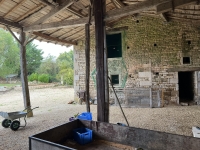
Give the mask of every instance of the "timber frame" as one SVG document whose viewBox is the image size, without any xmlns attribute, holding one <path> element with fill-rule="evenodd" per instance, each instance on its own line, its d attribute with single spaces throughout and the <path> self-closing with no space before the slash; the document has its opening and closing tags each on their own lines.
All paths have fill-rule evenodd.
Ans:
<svg viewBox="0 0 200 150">
<path fill-rule="evenodd" d="M 149 15 L 163 18 L 163 21 L 167 22 L 175 20 L 198 25 L 200 21 L 200 8 L 198 0 L 142 0 L 138 1 L 122 0 L 53 0 L 17 0 L 13 1 L 9 0 L 0 0 L 0 27 L 7 29 L 20 44 L 21 68 L 23 91 L 25 107 L 30 107 L 30 98 L 28 90 L 26 67 L 26 60 L 25 56 L 26 50 L 26 44 L 36 39 L 40 41 L 50 42 L 66 46 L 77 45 L 79 40 L 86 39 L 85 43 L 86 61 L 86 89 L 89 91 L 89 71 L 90 37 L 91 32 L 95 31 L 96 50 L 97 88 L 98 110 L 98 121 L 109 121 L 108 113 L 109 115 L 108 90 L 107 68 L 106 55 L 105 36 L 106 30 L 112 30 L 112 25 L 116 22 L 125 17 L 130 16 L 134 19 L 141 15 Z M 87 105 L 87 111 L 90 111 L 89 104 L 89 92 L 86 92 Z M 20 33 L 20 40 L 12 33 L 16 32 Z M 25 34 L 27 34 L 27 38 L 25 38 Z"/>
<path fill-rule="evenodd" d="M 85 30 L 84 26 L 88 23 L 88 19 L 89 15 L 88 9 L 91 4 L 90 0 L 57 0 L 56 2 L 45 0 L 38 0 L 34 1 L 30 0 L 18 0 L 16 2 L 1 0 L 0 3 L 1 12 L 0 15 L 0 24 L 4 29 L 4 25 L 14 28 L 14 31 L 18 32 L 18 30 L 23 29 L 24 32 L 32 32 L 31 37 L 35 37 L 39 40 L 67 46 L 76 45 L 79 40 L 85 38 L 84 30 Z M 164 21 L 169 21 L 174 20 L 188 22 L 198 24 L 200 21 L 200 16 L 198 2 L 197 0 L 143 0 L 139 1 L 121 0 L 106 0 L 106 11 L 104 15 L 104 20 L 106 23 L 106 28 L 110 29 L 115 22 L 124 17 L 129 16 L 136 18 L 140 15 L 152 15 L 163 18 Z M 90 23 L 92 24 L 91 29 L 94 30 L 94 17 L 92 17 Z"/>
</svg>

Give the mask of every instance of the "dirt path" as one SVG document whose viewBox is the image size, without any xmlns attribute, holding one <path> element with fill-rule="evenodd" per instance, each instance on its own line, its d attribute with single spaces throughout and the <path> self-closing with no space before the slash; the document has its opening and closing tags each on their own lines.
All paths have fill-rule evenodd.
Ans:
<svg viewBox="0 0 200 150">
<path fill-rule="evenodd" d="M 61 88 L 47 88 L 45 89 L 35 89 L 30 90 L 31 102 L 32 107 L 39 106 L 39 109 L 34 110 L 34 117 L 30 118 L 27 118 L 27 125 L 25 128 L 21 128 L 15 132 L 4 128 L 0 125 L 0 150 L 28 150 L 28 137 L 32 135 L 67 122 L 69 118 L 75 114 L 80 113 L 85 111 L 86 109 L 85 105 L 80 105 L 66 104 L 74 98 L 74 93 L 73 89 Z M 158 108 L 153 109 L 147 108 L 124 108 L 125 113 L 129 122 L 131 126 L 148 129 L 167 132 L 177 134 L 192 136 L 192 126 L 200 126 L 200 106 L 170 106 L 172 107 Z M 14 90 L 0 95 L 0 111 L 8 112 L 17 111 L 23 110 L 23 103 L 22 92 L 18 90 L 16 92 Z M 119 108 L 113 105 L 110 109 L 110 122 L 115 123 L 120 122 L 125 123 L 125 122 Z M 97 111 L 96 109 L 96 105 L 91 105 L 91 111 L 93 115 L 93 120 L 96 120 Z M 0 122 L 4 119 L 0 116 Z M 22 119 L 22 124 L 24 123 Z"/>
</svg>

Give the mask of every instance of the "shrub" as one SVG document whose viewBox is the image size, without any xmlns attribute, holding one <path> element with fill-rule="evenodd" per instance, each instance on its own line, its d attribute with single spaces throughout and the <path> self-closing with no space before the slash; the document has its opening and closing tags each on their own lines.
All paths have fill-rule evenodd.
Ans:
<svg viewBox="0 0 200 150">
<path fill-rule="evenodd" d="M 58 81 L 61 77 L 62 75 L 63 77 L 64 84 L 71 85 L 73 85 L 73 69 L 69 68 L 61 70 L 57 76 Z"/>
<path fill-rule="evenodd" d="M 42 74 L 38 76 L 38 81 L 46 83 L 49 83 L 50 76 L 47 74 Z"/>
<path fill-rule="evenodd" d="M 28 77 L 28 81 L 38 81 L 38 74 L 37 73 L 33 73 L 29 76 Z"/>
</svg>

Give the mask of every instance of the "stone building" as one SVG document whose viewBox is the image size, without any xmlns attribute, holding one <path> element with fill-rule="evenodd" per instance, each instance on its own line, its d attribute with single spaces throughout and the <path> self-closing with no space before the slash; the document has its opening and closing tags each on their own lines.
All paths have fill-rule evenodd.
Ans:
<svg viewBox="0 0 200 150">
<path fill-rule="evenodd" d="M 200 29 L 190 23 L 186 23 L 175 21 L 169 22 L 165 22 L 159 17 L 142 16 L 134 20 L 133 17 L 128 17 L 115 23 L 112 31 L 108 29 L 106 39 L 107 43 L 108 63 L 108 72 L 121 103 L 125 106 L 130 107 L 161 107 L 165 104 L 169 104 L 173 103 L 176 104 L 184 103 L 189 104 L 199 104 L 199 90 L 198 92 L 200 69 Z M 82 39 L 74 49 L 74 85 L 75 93 L 80 90 L 84 90 L 85 86 L 85 53 L 84 42 Z M 90 95 L 93 100 L 96 96 L 96 89 L 95 50 L 94 38 L 91 38 L 91 45 L 90 90 Z M 110 103 L 116 103 L 115 97 L 110 86 Z"/>
</svg>

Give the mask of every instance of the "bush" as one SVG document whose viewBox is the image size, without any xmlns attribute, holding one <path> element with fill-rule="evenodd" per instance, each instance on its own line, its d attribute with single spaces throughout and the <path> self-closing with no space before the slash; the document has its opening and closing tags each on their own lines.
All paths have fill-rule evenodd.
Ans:
<svg viewBox="0 0 200 150">
<path fill-rule="evenodd" d="M 50 77 L 48 74 L 42 74 L 38 76 L 38 81 L 45 83 L 49 83 Z"/>
<path fill-rule="evenodd" d="M 49 82 L 51 83 L 54 82 L 59 82 L 59 80 L 57 80 L 55 76 L 50 76 Z"/>
<path fill-rule="evenodd" d="M 62 75 L 63 77 L 64 84 L 71 85 L 73 85 L 73 69 L 69 68 L 61 70 L 57 76 L 58 81 L 61 77 Z"/>
<path fill-rule="evenodd" d="M 28 77 L 28 81 L 38 81 L 38 74 L 37 73 L 33 73 L 29 76 Z"/>
</svg>

